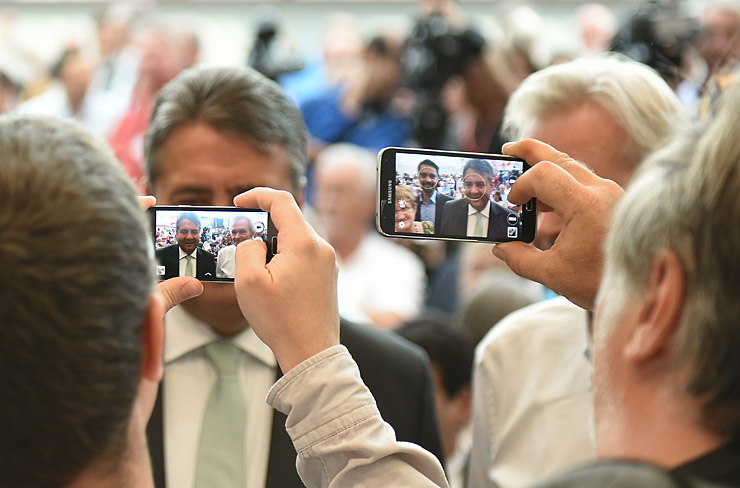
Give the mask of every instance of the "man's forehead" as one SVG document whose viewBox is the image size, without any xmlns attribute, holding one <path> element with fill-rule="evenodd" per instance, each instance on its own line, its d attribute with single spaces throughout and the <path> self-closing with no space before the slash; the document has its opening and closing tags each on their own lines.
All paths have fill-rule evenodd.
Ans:
<svg viewBox="0 0 740 488">
<path fill-rule="evenodd" d="M 426 164 L 422 164 L 420 170 L 420 172 L 424 172 L 424 171 L 432 173 L 435 175 L 437 174 L 437 170 L 433 166 Z"/>
<path fill-rule="evenodd" d="M 158 154 L 158 176 L 160 180 L 167 179 L 180 185 L 209 187 L 215 185 L 246 186 L 269 186 L 276 187 L 276 180 L 287 180 L 290 185 L 290 162 L 286 150 L 279 144 L 274 142 L 257 145 L 245 138 L 224 130 L 218 130 L 201 122 L 182 125 L 173 130 L 165 141 Z"/>
<path fill-rule="evenodd" d="M 200 224 L 189 219 L 185 218 L 180 221 L 178 228 L 187 227 L 193 227 L 200 228 Z"/>
</svg>

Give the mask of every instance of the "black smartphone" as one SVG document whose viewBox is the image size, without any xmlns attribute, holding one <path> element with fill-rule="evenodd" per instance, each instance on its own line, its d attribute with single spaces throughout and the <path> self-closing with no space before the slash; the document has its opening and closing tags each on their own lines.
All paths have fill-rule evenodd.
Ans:
<svg viewBox="0 0 740 488">
<path fill-rule="evenodd" d="M 227 282 L 234 282 L 236 245 L 247 239 L 259 239 L 267 244 L 267 262 L 277 251 L 277 232 L 272 223 L 268 212 L 262 210 L 232 207 L 176 206 L 154 206 L 147 210 L 150 219 L 156 265 L 156 274 L 159 281 L 179 276 L 192 276 L 202 281 Z"/>
<path fill-rule="evenodd" d="M 381 234 L 391 237 L 494 242 L 533 241 L 536 231 L 536 202 L 534 198 L 523 205 L 512 204 L 507 198 L 511 185 L 530 167 L 523 159 L 502 155 L 405 148 L 385 148 L 378 155 L 378 191 L 376 219 L 377 227 Z"/>
</svg>

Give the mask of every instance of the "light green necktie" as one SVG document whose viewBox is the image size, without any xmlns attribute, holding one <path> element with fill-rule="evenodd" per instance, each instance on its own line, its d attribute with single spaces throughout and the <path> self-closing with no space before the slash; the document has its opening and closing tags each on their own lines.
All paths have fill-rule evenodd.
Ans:
<svg viewBox="0 0 740 488">
<path fill-rule="evenodd" d="M 192 261 L 194 259 L 192 255 L 189 254 L 185 256 L 187 261 L 185 271 L 185 276 L 194 277 Z"/>
<path fill-rule="evenodd" d="M 483 217 L 481 213 L 477 211 L 474 215 L 476 219 L 473 232 L 473 235 L 477 237 L 485 237 L 485 235 L 483 231 Z"/>
<path fill-rule="evenodd" d="M 246 415 L 246 406 L 238 375 L 238 367 L 240 359 L 240 350 L 229 341 L 216 341 L 204 346 L 205 354 L 212 364 L 218 376 L 208 399 L 204 415 L 198 450 L 194 488 L 245 488 L 245 471 L 244 438 Z"/>
</svg>

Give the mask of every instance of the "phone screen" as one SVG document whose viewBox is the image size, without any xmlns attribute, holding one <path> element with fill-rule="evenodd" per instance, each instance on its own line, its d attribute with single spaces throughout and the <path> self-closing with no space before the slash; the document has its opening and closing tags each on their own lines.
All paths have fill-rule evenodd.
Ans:
<svg viewBox="0 0 740 488">
<path fill-rule="evenodd" d="M 501 155 L 400 148 L 386 148 L 379 154 L 379 186 L 377 219 L 378 229 L 385 235 L 399 237 L 498 242 L 517 241 L 532 242 L 536 227 L 536 212 L 534 199 L 523 206 L 512 203 L 507 198 L 512 185 L 530 166 L 522 159 Z"/>
<path fill-rule="evenodd" d="M 222 281 L 233 282 L 235 274 L 235 261 L 236 245 L 248 239 L 261 240 L 268 244 L 268 262 L 271 255 L 270 249 L 277 245 L 268 212 L 257 209 L 249 209 L 229 207 L 155 206 L 148 210 L 151 219 L 157 279 L 163 280 L 179 276 L 191 276 L 203 281 Z"/>
</svg>

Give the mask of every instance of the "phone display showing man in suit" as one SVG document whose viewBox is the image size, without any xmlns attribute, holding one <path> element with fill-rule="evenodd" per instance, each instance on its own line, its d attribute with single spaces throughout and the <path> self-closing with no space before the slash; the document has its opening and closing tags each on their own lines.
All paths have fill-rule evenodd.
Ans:
<svg viewBox="0 0 740 488">
<path fill-rule="evenodd" d="M 155 254 L 158 260 L 157 275 L 161 280 L 177 276 L 192 276 L 203 281 L 219 281 L 223 279 L 233 280 L 233 262 L 235 246 L 244 240 L 256 238 L 266 240 L 266 232 L 268 225 L 268 212 L 262 212 L 217 208 L 208 209 L 198 208 L 191 209 L 154 207 L 150 212 L 154 212 L 154 224 Z"/>
<path fill-rule="evenodd" d="M 465 164 L 459 183 L 461 198 L 445 203 L 439 234 L 444 235 L 501 239 L 517 237 L 519 217 L 514 211 L 506 206 L 492 200 L 493 191 L 497 186 L 495 181 L 498 175 L 494 174 L 494 168 L 490 161 L 482 159 L 469 159 Z M 502 180 L 505 176 L 510 179 L 519 174 L 513 174 L 515 170 L 511 170 L 501 175 Z"/>
<path fill-rule="evenodd" d="M 378 226 L 382 234 L 397 237 L 503 242 L 515 240 L 530 241 L 535 236 L 536 212 L 533 201 L 521 206 L 510 202 L 507 197 L 513 183 L 528 169 L 526 162 L 510 156 L 400 148 L 386 148 L 379 156 L 380 171 L 378 205 Z M 413 221 L 408 209 L 413 209 L 415 215 Z"/>
</svg>

